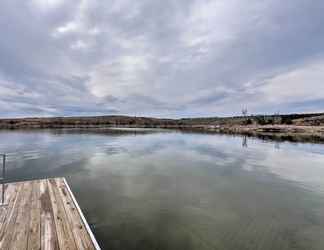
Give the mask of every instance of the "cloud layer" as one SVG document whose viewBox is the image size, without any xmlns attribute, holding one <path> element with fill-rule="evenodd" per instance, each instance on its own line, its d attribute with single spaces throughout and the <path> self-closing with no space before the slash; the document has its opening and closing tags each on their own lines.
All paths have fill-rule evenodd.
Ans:
<svg viewBox="0 0 324 250">
<path fill-rule="evenodd" d="M 248 107 L 251 113 L 292 112 L 315 112 L 324 110 L 324 1 L 289 0 L 285 1 L 273 0 L 224 0 L 132 1 L 128 0 L 108 1 L 89 1 L 35 0 L 31 1 L 5 0 L 0 3 L 0 113 L 0 117 L 29 116 L 90 115 L 113 114 L 148 115 L 168 117 L 233 115 L 239 113 L 242 107 Z"/>
</svg>

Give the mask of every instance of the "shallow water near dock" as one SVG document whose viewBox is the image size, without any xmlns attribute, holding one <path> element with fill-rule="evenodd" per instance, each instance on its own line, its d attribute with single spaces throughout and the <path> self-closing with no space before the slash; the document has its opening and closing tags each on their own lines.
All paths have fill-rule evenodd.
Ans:
<svg viewBox="0 0 324 250">
<path fill-rule="evenodd" d="M 0 153 L 7 153 L 7 177 L 9 181 L 26 180 L 65 176 L 102 249 L 123 250 L 141 249 L 178 250 L 230 249 L 263 250 L 288 250 L 293 249 L 324 250 L 324 145 L 265 141 L 257 139 L 213 134 L 185 133 L 174 131 L 150 129 L 101 129 L 97 130 L 60 130 L 0 131 Z"/>
</svg>

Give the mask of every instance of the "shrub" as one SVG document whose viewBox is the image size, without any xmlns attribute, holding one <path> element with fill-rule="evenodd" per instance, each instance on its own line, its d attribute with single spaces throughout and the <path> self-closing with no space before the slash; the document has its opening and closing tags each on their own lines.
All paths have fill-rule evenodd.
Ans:
<svg viewBox="0 0 324 250">
<path fill-rule="evenodd" d="M 281 123 L 284 124 L 289 125 L 293 124 L 292 119 L 290 117 L 284 116 L 283 118 L 282 116 L 282 119 Z"/>
</svg>

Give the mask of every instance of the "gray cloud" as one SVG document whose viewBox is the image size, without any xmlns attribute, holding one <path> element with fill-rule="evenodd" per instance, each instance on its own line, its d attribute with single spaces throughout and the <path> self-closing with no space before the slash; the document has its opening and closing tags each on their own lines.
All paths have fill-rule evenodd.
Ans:
<svg viewBox="0 0 324 250">
<path fill-rule="evenodd" d="M 323 1 L 290 0 L 282 2 L 278 0 L 252 1 L 231 0 L 223 1 L 192 0 L 188 1 L 132 1 L 128 0 L 110 1 L 69 1 L 55 0 L 45 1 L 35 0 L 22 2 L 5 0 L 0 3 L 0 31 L 2 35 L 0 42 L 0 116 L 63 115 L 124 114 L 166 116 L 172 117 L 187 116 L 225 115 L 237 114 L 245 105 L 254 113 L 278 111 L 284 112 L 319 111 L 324 108 L 323 98 L 324 42 L 323 16 L 324 6 Z"/>
</svg>

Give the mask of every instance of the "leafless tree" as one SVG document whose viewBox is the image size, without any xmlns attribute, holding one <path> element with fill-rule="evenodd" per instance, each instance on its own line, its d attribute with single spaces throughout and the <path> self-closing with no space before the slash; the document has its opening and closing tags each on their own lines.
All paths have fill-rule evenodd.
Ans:
<svg viewBox="0 0 324 250">
<path fill-rule="evenodd" d="M 274 124 L 282 122 L 281 121 L 280 116 L 280 112 L 278 111 L 274 113 L 273 118 L 273 122 Z"/>
<path fill-rule="evenodd" d="M 242 111 L 241 111 L 243 116 L 246 117 L 248 113 L 248 109 L 247 108 L 243 108 Z"/>
<path fill-rule="evenodd" d="M 248 124 L 250 120 L 248 118 L 247 120 L 248 110 L 247 108 L 243 108 L 242 111 L 241 111 L 244 118 L 244 122 L 246 126 Z"/>
</svg>

